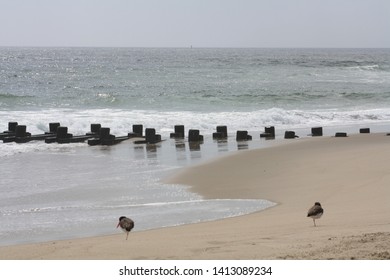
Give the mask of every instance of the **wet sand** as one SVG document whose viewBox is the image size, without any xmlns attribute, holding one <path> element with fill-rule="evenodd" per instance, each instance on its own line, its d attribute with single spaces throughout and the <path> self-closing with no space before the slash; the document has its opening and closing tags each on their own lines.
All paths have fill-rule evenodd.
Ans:
<svg viewBox="0 0 390 280">
<path fill-rule="evenodd" d="M 326 137 L 299 139 L 284 141 L 281 145 L 255 150 L 245 150 L 182 170 L 170 178 L 166 178 L 166 182 L 190 185 L 192 190 L 207 198 L 252 198 L 266 199 L 277 203 L 277 205 L 264 211 L 238 217 L 209 222 L 131 233 L 127 242 L 123 233 L 107 236 L 3 247 L 0 248 L 0 259 L 390 259 L 390 138 L 382 134 L 362 134 L 344 138 Z M 317 201 L 321 202 L 325 212 L 315 228 L 311 219 L 306 217 L 307 211 Z"/>
</svg>

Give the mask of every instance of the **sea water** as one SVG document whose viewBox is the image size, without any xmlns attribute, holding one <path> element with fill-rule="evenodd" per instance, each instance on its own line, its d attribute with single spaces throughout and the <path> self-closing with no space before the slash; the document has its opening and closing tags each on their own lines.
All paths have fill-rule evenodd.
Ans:
<svg viewBox="0 0 390 280">
<path fill-rule="evenodd" d="M 228 153 L 267 146 L 270 142 L 259 138 L 259 134 L 267 126 L 276 126 L 277 138 L 282 138 L 284 130 L 294 130 L 303 135 L 310 134 L 310 127 L 322 126 L 329 135 L 341 129 L 353 133 L 360 127 L 370 127 L 375 131 L 385 131 L 390 123 L 390 49 L 144 49 L 122 48 L 0 48 L 0 130 L 6 130 L 9 120 L 27 125 L 27 131 L 35 135 L 48 131 L 49 122 L 59 122 L 75 135 L 82 135 L 89 131 L 91 123 L 98 123 L 111 128 L 111 133 L 121 137 L 132 131 L 132 124 L 143 124 L 144 128 L 155 128 L 165 141 L 155 145 L 134 144 L 131 140 L 109 147 L 89 146 L 85 143 L 71 144 L 46 144 L 39 140 L 24 144 L 0 143 L 0 221 L 0 244 L 4 245 L 115 233 L 118 216 L 131 216 L 135 221 L 135 231 L 224 218 L 259 211 L 275 204 L 266 200 L 208 200 L 190 191 L 189 186 L 162 184 L 161 179 L 185 167 Z M 205 137 L 204 143 L 194 148 L 185 140 L 168 139 L 176 124 L 184 125 L 186 129 L 198 129 Z M 226 141 L 214 141 L 211 136 L 218 125 L 227 125 L 230 138 Z M 248 130 L 253 137 L 252 141 L 236 143 L 234 135 L 237 130 Z"/>
</svg>

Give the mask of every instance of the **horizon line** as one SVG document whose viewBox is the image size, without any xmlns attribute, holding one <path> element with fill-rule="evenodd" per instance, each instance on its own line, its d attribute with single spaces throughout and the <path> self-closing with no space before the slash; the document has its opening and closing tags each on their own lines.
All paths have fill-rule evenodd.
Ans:
<svg viewBox="0 0 390 280">
<path fill-rule="evenodd" d="M 261 47 L 247 46 L 229 46 L 231 47 L 223 46 L 196 46 L 192 45 L 186 46 L 94 46 L 72 45 L 67 46 L 55 45 L 0 45 L 0 48 L 108 48 L 112 48 L 145 49 L 390 49 L 390 46 L 386 47 L 351 47 L 352 46 L 347 47 L 339 46 L 332 47 L 322 46 L 324 47 L 316 46 L 306 46 L 308 47 L 300 46 L 279 47 L 275 46 L 265 47 L 266 46 Z"/>
</svg>

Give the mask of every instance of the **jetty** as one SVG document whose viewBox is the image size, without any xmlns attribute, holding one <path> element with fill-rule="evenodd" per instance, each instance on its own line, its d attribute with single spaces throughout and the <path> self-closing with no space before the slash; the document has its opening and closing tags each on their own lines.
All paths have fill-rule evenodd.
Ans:
<svg viewBox="0 0 390 280">
<path fill-rule="evenodd" d="M 17 122 L 8 122 L 8 129 L 0 133 L 0 139 L 5 143 L 15 142 L 20 144 L 35 141 L 43 141 L 48 144 L 53 143 L 63 144 L 87 142 L 89 146 L 103 145 L 107 146 L 111 145 L 115 145 L 127 140 L 134 138 L 133 144 L 140 144 L 153 145 L 163 141 L 162 136 L 156 132 L 155 128 L 148 128 L 144 129 L 142 124 L 134 124 L 131 131 L 122 136 L 116 136 L 112 134 L 109 127 L 103 127 L 98 123 L 94 123 L 90 125 L 90 131 L 82 135 L 74 135 L 68 132 L 68 127 L 62 125 L 58 122 L 49 123 L 49 130 L 41 134 L 32 135 L 27 129 L 27 125 L 22 125 Z M 174 132 L 170 134 L 170 138 L 182 143 L 186 138 L 192 149 L 199 150 L 204 138 L 199 129 L 189 129 L 186 136 L 184 125 L 178 124 L 174 126 Z M 212 132 L 212 140 L 219 142 L 227 142 L 229 137 L 227 125 L 220 125 L 216 127 L 216 132 Z M 237 130 L 235 134 L 235 140 L 241 144 L 254 139 L 247 130 Z M 267 126 L 260 134 L 260 139 L 267 139 L 265 140 L 275 139 L 276 135 L 276 130 L 274 126 Z M 311 127 L 311 133 L 305 136 L 319 137 L 324 135 L 322 127 Z M 288 130 L 284 132 L 284 139 L 295 139 L 301 137 L 293 131 Z M 348 137 L 347 132 L 336 132 L 333 137 Z M 360 128 L 359 133 L 366 134 L 371 133 L 370 128 Z"/>
</svg>

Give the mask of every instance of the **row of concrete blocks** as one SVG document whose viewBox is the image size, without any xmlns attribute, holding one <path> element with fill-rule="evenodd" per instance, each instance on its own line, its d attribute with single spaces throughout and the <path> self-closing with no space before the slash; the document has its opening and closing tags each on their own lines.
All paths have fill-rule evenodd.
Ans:
<svg viewBox="0 0 390 280">
<path fill-rule="evenodd" d="M 96 145 L 100 144 L 105 145 L 112 145 L 120 142 L 124 140 L 129 139 L 129 136 L 120 137 L 116 137 L 110 134 L 110 128 L 102 128 L 100 124 L 91 124 L 91 132 L 89 132 L 84 135 L 75 136 L 72 134 L 68 133 L 68 128 L 60 125 L 60 123 L 49 123 L 49 131 L 43 134 L 35 135 L 31 135 L 31 133 L 27 132 L 27 127 L 24 125 L 20 125 L 16 122 L 9 122 L 8 126 L 8 130 L 0 134 L 0 139 L 5 143 L 12 142 L 21 143 L 25 143 L 36 140 L 43 140 L 47 143 L 52 143 L 56 142 L 61 144 L 66 143 L 78 143 L 87 141 L 91 145 Z"/>
<path fill-rule="evenodd" d="M 61 123 L 49 123 L 49 132 L 37 135 L 31 135 L 27 130 L 26 125 L 20 125 L 16 122 L 8 122 L 8 130 L 0 134 L 0 139 L 5 143 L 14 142 L 21 143 L 25 143 L 36 140 L 42 140 L 46 143 L 52 143 L 56 142 L 61 144 L 66 143 L 79 143 L 87 141 L 89 145 L 113 145 L 128 139 L 136 137 L 142 138 L 134 142 L 139 143 L 156 143 L 161 141 L 161 135 L 155 133 L 155 129 L 151 128 L 145 129 L 145 136 L 143 136 L 143 125 L 133 125 L 133 132 L 129 133 L 125 136 L 116 137 L 115 135 L 110 134 L 110 128 L 101 126 L 100 124 L 91 124 L 91 131 L 83 135 L 74 136 L 74 135 L 68 132 L 68 128 L 59 124 Z"/>
<path fill-rule="evenodd" d="M 323 136 L 323 128 L 321 127 L 313 127 L 311 130 L 311 134 L 308 136 L 312 136 L 314 137 L 319 136 Z M 284 137 L 286 139 L 290 139 L 297 138 L 300 137 L 296 135 L 294 131 L 286 131 Z M 346 132 L 336 132 L 334 136 L 337 137 L 346 137 L 348 136 Z M 359 132 L 362 134 L 365 134 L 370 133 L 370 128 L 360 128 Z"/>
<path fill-rule="evenodd" d="M 228 133 L 227 126 L 217 126 L 216 131 L 212 135 L 213 139 L 218 140 L 223 140 L 228 138 Z M 188 132 L 188 142 L 203 142 L 204 137 L 200 134 L 199 130 L 195 129 L 190 129 Z M 174 125 L 174 133 L 170 133 L 170 138 L 181 139 L 185 139 L 185 130 L 184 125 Z M 252 140 L 252 136 L 248 135 L 248 131 L 242 130 L 238 130 L 236 133 L 236 140 L 239 141 Z M 275 127 L 266 127 L 265 132 L 260 135 L 260 137 L 275 138 Z"/>
<path fill-rule="evenodd" d="M 228 137 L 227 126 L 216 126 L 216 132 L 212 134 L 213 139 L 220 140 L 227 139 Z M 188 135 L 188 142 L 199 142 L 203 141 L 203 136 L 199 134 L 199 130 L 190 129 Z M 184 127 L 183 125 L 176 125 L 174 128 L 175 132 L 170 134 L 170 138 L 176 138 L 181 139 L 185 138 Z M 260 134 L 260 138 L 275 139 L 275 129 L 274 125 L 269 127 L 265 127 L 265 131 Z M 243 141 L 252 140 L 252 136 L 248 134 L 248 131 L 244 130 L 237 130 L 236 133 L 236 141 Z M 315 127 L 311 129 L 311 136 L 323 136 L 323 127 Z M 284 138 L 287 139 L 292 139 L 300 137 L 293 131 L 285 131 Z M 347 137 L 347 133 L 341 132 L 337 132 L 334 137 Z M 359 133 L 370 133 L 370 128 L 362 128 Z"/>
<path fill-rule="evenodd" d="M 8 125 L 8 130 L 3 132 L 4 133 L 0 133 L 0 140 L 3 140 L 4 143 L 15 142 L 20 143 L 24 143 L 35 140 L 44 140 L 47 138 L 52 137 L 55 135 L 54 124 L 50 124 L 50 132 L 45 133 L 43 134 L 35 135 L 31 135 L 31 133 L 27 132 L 27 127 L 24 125 L 20 125 L 19 126 L 17 122 L 9 122 Z"/>
<path fill-rule="evenodd" d="M 26 125 L 20 125 L 16 122 L 8 122 L 8 130 L 0 134 L 0 139 L 4 142 L 14 142 L 23 143 L 35 140 L 45 140 L 46 144 L 55 142 L 62 143 L 66 143 L 85 142 L 87 139 L 89 145 L 112 145 L 134 137 L 143 138 L 134 142 L 138 144 L 145 143 L 155 144 L 161 141 L 161 135 L 157 134 L 154 128 L 145 128 L 145 136 L 143 136 L 143 125 L 139 124 L 133 126 L 133 131 L 126 136 L 118 137 L 110 134 L 110 128 L 103 127 L 99 124 L 91 124 L 91 131 L 85 135 L 78 136 L 74 136 L 68 132 L 68 128 L 60 125 L 60 123 L 49 123 L 49 132 L 38 135 L 31 135 L 26 129 Z M 188 133 L 188 142 L 203 142 L 204 138 L 197 129 L 190 129 Z M 227 126 L 217 126 L 216 131 L 213 135 L 213 139 L 222 140 L 228 138 Z M 170 138 L 185 139 L 185 130 L 184 125 L 174 125 L 174 132 L 170 134 Z M 275 126 L 265 127 L 265 132 L 260 134 L 260 138 L 275 139 Z M 236 131 L 236 141 L 252 140 L 252 136 L 248 135 L 248 131 L 242 130 Z M 322 127 L 315 127 L 311 129 L 311 136 L 323 136 L 323 131 Z M 285 131 L 284 139 L 292 139 L 298 137 L 294 131 Z M 341 132 L 337 132 L 334 137 L 346 137 L 347 133 Z M 361 128 L 359 133 L 370 133 L 370 128 Z"/>
</svg>

